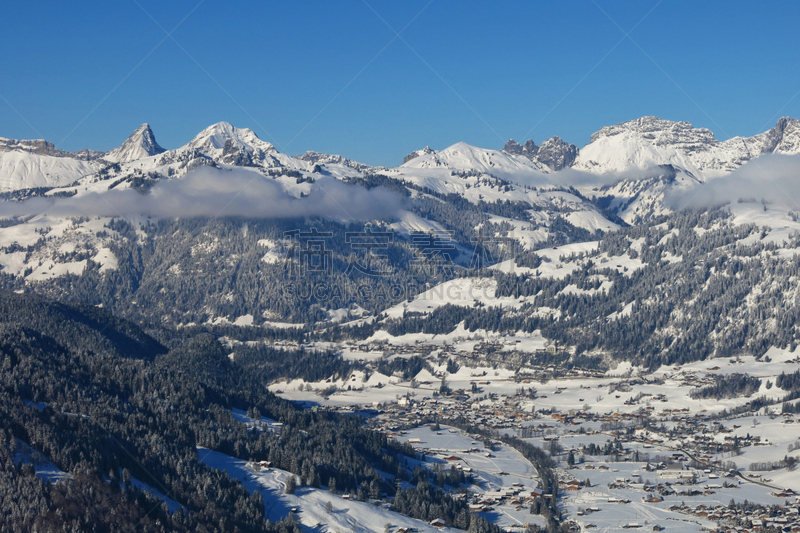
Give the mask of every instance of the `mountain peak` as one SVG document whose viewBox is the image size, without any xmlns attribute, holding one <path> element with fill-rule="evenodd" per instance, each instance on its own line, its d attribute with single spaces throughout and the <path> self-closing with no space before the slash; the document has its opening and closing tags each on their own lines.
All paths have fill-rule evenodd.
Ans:
<svg viewBox="0 0 800 533">
<path fill-rule="evenodd" d="M 524 145 L 520 145 L 517 141 L 510 139 L 505 145 L 502 150 L 504 152 L 513 155 L 519 155 L 527 158 L 531 160 L 534 160 L 539 148 L 531 139 L 527 140 Z"/>
<path fill-rule="evenodd" d="M 148 123 L 144 123 L 135 130 L 121 146 L 105 154 L 104 159 L 114 162 L 128 162 L 148 157 L 162 153 L 165 151 L 156 141 L 153 131 Z"/>
<path fill-rule="evenodd" d="M 639 138 L 647 142 L 658 145 L 691 144 L 715 144 L 716 140 L 713 133 L 706 128 L 695 128 L 691 123 L 683 121 L 678 122 L 659 118 L 654 116 L 646 116 L 611 126 L 603 127 L 591 136 L 591 144 L 604 137 L 610 137 L 622 134 Z"/>
<path fill-rule="evenodd" d="M 775 127 L 761 135 L 763 136 L 761 153 L 796 153 L 800 152 L 800 120 L 789 117 L 782 117 L 777 122 Z"/>
<path fill-rule="evenodd" d="M 556 171 L 572 166 L 578 155 L 578 148 L 573 144 L 567 143 L 557 136 L 555 136 L 542 143 L 536 155 L 536 159 L 551 170 Z"/>
<path fill-rule="evenodd" d="M 429 146 L 425 146 L 423 149 L 412 152 L 404 157 L 403 164 L 405 164 L 410 161 L 420 156 L 435 153 Z"/>
<path fill-rule="evenodd" d="M 225 121 L 222 121 L 209 126 L 196 135 L 194 139 L 189 142 L 187 146 L 212 155 L 219 155 L 225 150 L 226 144 L 231 148 L 246 152 L 254 152 L 260 150 L 265 153 L 277 151 L 271 143 L 263 141 L 249 128 L 238 128 Z"/>
</svg>

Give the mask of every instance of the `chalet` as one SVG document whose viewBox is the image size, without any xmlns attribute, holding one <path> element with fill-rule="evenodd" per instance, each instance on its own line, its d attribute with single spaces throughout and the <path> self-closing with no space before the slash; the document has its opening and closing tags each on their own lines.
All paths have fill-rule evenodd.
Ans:
<svg viewBox="0 0 800 533">
<path fill-rule="evenodd" d="M 442 519 L 441 518 L 437 518 L 429 522 L 430 525 L 434 527 L 440 528 L 444 528 L 446 526 L 446 522 Z"/>
</svg>

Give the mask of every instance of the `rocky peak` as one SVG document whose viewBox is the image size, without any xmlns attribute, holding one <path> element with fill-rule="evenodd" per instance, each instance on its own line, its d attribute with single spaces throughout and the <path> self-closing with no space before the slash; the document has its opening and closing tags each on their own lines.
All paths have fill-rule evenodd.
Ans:
<svg viewBox="0 0 800 533">
<path fill-rule="evenodd" d="M 800 120 L 788 117 L 783 117 L 778 120 L 775 127 L 763 134 L 761 153 L 798 153 L 800 150 Z"/>
<path fill-rule="evenodd" d="M 308 151 L 303 154 L 297 155 L 296 154 L 295 159 L 306 161 L 313 164 L 332 164 L 341 165 L 361 171 L 371 168 L 370 166 L 335 154 L 328 154 L 312 151 Z"/>
<path fill-rule="evenodd" d="M 0 152 L 11 151 L 22 151 L 42 155 L 55 155 L 56 151 L 53 144 L 42 139 L 28 140 L 23 140 L 0 138 Z"/>
<path fill-rule="evenodd" d="M 417 150 L 405 156 L 403 160 L 403 164 L 404 164 L 420 156 L 435 153 L 429 146 L 427 146 L 421 150 Z"/>
<path fill-rule="evenodd" d="M 527 158 L 533 161 L 540 148 L 531 139 L 527 140 L 523 146 L 511 138 L 506 144 L 502 150 L 504 152 L 513 155 L 519 155 Z"/>
<path fill-rule="evenodd" d="M 672 146 L 677 149 L 690 152 L 704 149 L 717 143 L 713 133 L 706 128 L 694 128 L 691 123 L 671 121 L 652 116 L 648 116 L 611 126 L 603 127 L 591 136 L 591 144 L 605 137 L 610 137 L 622 135 L 658 146 Z"/>
<path fill-rule="evenodd" d="M 105 155 L 105 159 L 115 162 L 128 162 L 148 157 L 162 153 L 166 150 L 156 142 L 156 140 L 153 132 L 148 123 L 144 123 L 135 130 L 121 146 L 109 152 Z"/>
<path fill-rule="evenodd" d="M 575 145 L 565 142 L 558 135 L 544 141 L 538 151 L 536 158 L 539 162 L 550 168 L 551 170 L 556 171 L 572 166 L 578 154 L 578 150 Z"/>
</svg>

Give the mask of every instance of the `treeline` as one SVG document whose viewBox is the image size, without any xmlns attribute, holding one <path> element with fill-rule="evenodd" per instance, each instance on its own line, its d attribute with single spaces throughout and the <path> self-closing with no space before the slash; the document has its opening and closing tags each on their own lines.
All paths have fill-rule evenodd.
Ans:
<svg viewBox="0 0 800 533">
<path fill-rule="evenodd" d="M 397 319 L 387 321 L 385 328 L 392 336 L 399 336 L 414 333 L 439 334 L 450 333 L 465 318 L 470 315 L 470 308 L 447 303 L 435 309 L 428 314 L 413 312 L 404 312 L 403 316 Z"/>
<path fill-rule="evenodd" d="M 758 378 L 744 374 L 736 373 L 727 375 L 713 375 L 716 383 L 690 391 L 690 397 L 694 399 L 703 399 L 714 398 L 718 399 L 729 398 L 734 398 L 744 396 L 750 396 L 759 390 L 762 380 Z"/>
<path fill-rule="evenodd" d="M 447 526 L 467 530 L 471 533 L 502 533 L 501 528 L 489 522 L 478 514 L 470 513 L 468 503 L 462 499 L 456 499 L 425 479 L 421 479 L 413 489 L 402 489 L 397 491 L 392 506 L 393 510 L 412 517 L 427 521 L 431 521 L 438 518 L 444 520 Z"/>
<path fill-rule="evenodd" d="M 788 374 L 782 372 L 776 379 L 775 385 L 780 388 L 792 392 L 796 391 L 800 391 L 800 371 L 795 371 L 794 373 Z"/>
<path fill-rule="evenodd" d="M 280 349 L 264 343 L 259 343 L 255 345 L 243 344 L 235 346 L 232 351 L 234 360 L 238 366 L 246 367 L 249 371 L 256 371 L 266 383 L 275 381 L 280 378 L 297 379 L 312 382 L 323 381 L 329 378 L 334 380 L 346 378 L 358 365 L 339 356 L 337 352 L 300 349 Z"/>
<path fill-rule="evenodd" d="M 243 459 L 268 460 L 298 475 L 303 483 L 331 485 L 364 496 L 395 491 L 375 469 L 409 478 L 397 458 L 410 451 L 379 434 L 365 429 L 357 417 L 301 410 L 273 395 L 263 387 L 272 370 L 255 359 L 234 364 L 216 338 L 202 333 L 169 350 L 131 324 L 94 307 L 82 309 L 49 302 L 28 294 L 0 293 L 0 308 L 4 317 L 0 327 L 0 411 L 2 486 L 9 487 L 0 503 L 4 527 L 23 532 L 38 520 L 80 530 L 86 522 L 101 524 L 117 510 L 133 518 L 142 515 L 160 524 L 164 531 L 296 531 L 291 524 L 270 524 L 265 521 L 263 502 L 224 472 L 209 467 L 198 460 L 197 446 L 202 446 Z M 50 486 L 42 485 L 27 467 L 17 467 L 9 459 L 9 443 L 17 438 L 43 454 L 73 479 Z M 149 496 L 115 492 L 125 472 L 154 487 L 183 506 L 183 510 L 171 515 Z M 233 407 L 283 422 L 280 433 L 250 429 L 232 418 Z M 64 510 L 50 521 L 44 508 L 56 510 L 63 502 Z M 80 517 L 69 514 L 81 507 Z"/>
<path fill-rule="evenodd" d="M 403 380 L 408 380 L 412 378 L 425 368 L 431 370 L 432 368 L 428 362 L 420 356 L 415 355 L 408 358 L 399 357 L 391 359 L 383 359 L 378 362 L 376 367 L 377 371 L 384 375 L 391 376 L 396 373 L 401 373 Z"/>
</svg>

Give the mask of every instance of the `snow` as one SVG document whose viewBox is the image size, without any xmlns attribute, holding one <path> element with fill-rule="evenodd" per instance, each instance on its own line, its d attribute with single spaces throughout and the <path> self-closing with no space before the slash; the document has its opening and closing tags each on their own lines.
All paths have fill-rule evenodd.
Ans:
<svg viewBox="0 0 800 533">
<path fill-rule="evenodd" d="M 56 483 L 64 479 L 71 478 L 70 474 L 64 472 L 55 465 L 44 455 L 30 446 L 25 442 L 19 439 L 15 439 L 16 450 L 12 459 L 16 465 L 27 464 L 32 464 L 34 468 L 35 473 L 46 482 Z"/>
<path fill-rule="evenodd" d="M 140 490 L 149 493 L 165 502 L 171 514 L 183 508 L 183 506 L 167 496 L 157 489 L 146 483 L 141 481 L 131 475 L 131 485 Z"/>
<path fill-rule="evenodd" d="M 246 425 L 250 429 L 256 428 L 260 431 L 276 432 L 280 433 L 281 424 L 274 420 L 263 416 L 258 421 L 248 416 L 246 412 L 240 409 L 232 408 L 231 413 L 236 420 Z"/>
<path fill-rule="evenodd" d="M 257 491 L 261 494 L 264 501 L 266 518 L 273 522 L 278 522 L 290 514 L 293 507 L 299 511 L 293 516 L 303 527 L 315 531 L 345 531 L 357 533 L 370 533 L 382 530 L 387 523 L 400 527 L 414 528 L 421 533 L 432 533 L 442 531 L 455 533 L 459 530 L 451 528 L 438 529 L 421 520 L 413 519 L 371 503 L 348 500 L 324 490 L 311 487 L 298 487 L 295 494 L 285 494 L 286 481 L 290 474 L 277 468 L 265 469 L 257 472 L 245 461 L 198 446 L 199 460 L 209 466 L 227 472 L 231 477 L 240 481 L 250 492 Z M 325 509 L 330 501 L 332 509 L 330 513 Z"/>
<path fill-rule="evenodd" d="M 119 147 L 105 154 L 103 158 L 108 161 L 117 162 L 130 162 L 149 157 L 163 152 L 164 150 L 157 143 L 149 125 L 145 123 L 135 130 L 125 142 Z"/>
<path fill-rule="evenodd" d="M 212 125 L 206 128 L 196 135 L 186 146 L 189 148 L 196 149 L 204 153 L 217 157 L 221 155 L 227 140 L 232 141 L 234 147 L 239 149 L 249 150 L 260 149 L 266 152 L 272 152 L 276 151 L 272 144 L 260 140 L 253 131 L 247 128 L 240 129 L 233 126 L 229 123 L 223 121 Z"/>
<path fill-rule="evenodd" d="M 403 164 L 400 168 L 409 169 L 422 169 L 439 168 L 473 170 L 503 178 L 521 173 L 531 174 L 535 173 L 544 174 L 550 170 L 543 165 L 531 161 L 524 157 L 511 155 L 501 151 L 484 149 L 469 145 L 463 142 L 459 142 L 441 151 L 420 155 Z"/>
<path fill-rule="evenodd" d="M 580 150 L 573 168 L 599 174 L 620 173 L 634 169 L 645 170 L 661 165 L 672 165 L 681 171 L 702 180 L 718 177 L 734 170 L 747 161 L 766 153 L 781 153 L 788 154 L 800 152 L 800 122 L 795 119 L 780 119 L 773 130 L 748 138 L 736 137 L 723 142 L 716 141 L 712 132 L 704 128 L 695 128 L 687 122 L 674 122 L 653 117 L 643 117 L 625 123 L 605 127 L 592 135 L 591 143 Z M 777 137 L 779 143 L 773 144 Z"/>
<path fill-rule="evenodd" d="M 587 210 L 583 211 L 575 211 L 568 214 L 565 218 L 572 224 L 577 227 L 585 229 L 594 232 L 598 230 L 603 231 L 613 231 L 619 229 L 619 225 L 606 219 L 596 211 L 592 210 Z"/>
<path fill-rule="evenodd" d="M 0 191 L 10 191 L 28 188 L 41 187 L 54 187 L 68 185 L 82 177 L 96 172 L 99 168 L 96 164 L 67 157 L 57 157 L 18 151 L 0 151 Z"/>
<path fill-rule="evenodd" d="M 442 234 L 446 233 L 446 229 L 439 223 L 421 217 L 415 214 L 405 210 L 401 210 L 397 216 L 398 221 L 389 225 L 389 229 L 404 235 L 410 235 L 414 233 L 429 233 Z"/>
<path fill-rule="evenodd" d="M 490 498 L 510 490 L 528 491 L 539 488 L 538 476 L 532 464 L 513 448 L 505 445 L 496 445 L 490 450 L 486 448 L 482 440 L 474 440 L 456 428 L 442 425 L 439 431 L 433 431 L 427 426 L 419 427 L 403 432 L 398 440 L 412 444 L 415 449 L 425 454 L 424 466 L 432 470 L 436 464 L 448 468 L 453 465 L 469 468 L 475 477 L 475 484 L 467 488 L 471 493 Z M 493 505 L 493 511 L 478 513 L 501 527 L 518 527 L 525 523 L 535 523 L 544 524 L 543 518 L 535 515 L 531 515 L 527 506 L 518 512 L 515 505 Z M 447 460 L 456 456 L 458 460 Z"/>
<path fill-rule="evenodd" d="M 238 317 L 233 321 L 233 325 L 238 326 L 252 326 L 254 318 L 252 314 L 247 314 Z"/>
<path fill-rule="evenodd" d="M 100 270 L 102 273 L 110 270 L 114 270 L 118 268 L 118 260 L 111 250 L 102 246 L 92 258 L 93 261 L 101 265 Z"/>
<path fill-rule="evenodd" d="M 631 314 L 635 301 L 632 301 L 623 306 L 623 307 L 620 311 L 616 311 L 606 316 L 610 320 L 615 320 L 622 317 L 627 317 Z"/>
</svg>

